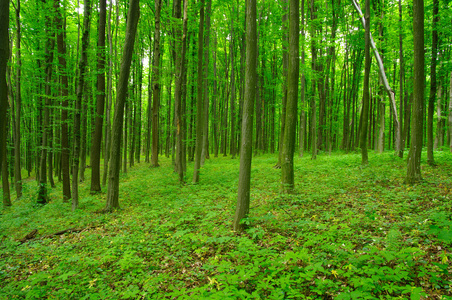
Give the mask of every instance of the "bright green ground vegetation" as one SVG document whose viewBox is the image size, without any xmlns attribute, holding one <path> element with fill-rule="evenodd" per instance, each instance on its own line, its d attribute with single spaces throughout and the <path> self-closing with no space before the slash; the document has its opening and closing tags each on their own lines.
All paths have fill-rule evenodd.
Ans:
<svg viewBox="0 0 452 300">
<path fill-rule="evenodd" d="M 203 180 L 197 185 L 188 184 L 181 187 L 168 159 L 161 158 L 161 167 L 152 169 L 142 162 L 121 177 L 120 195 L 122 210 L 109 214 L 95 213 L 105 206 L 105 195 L 89 196 L 89 179 L 81 185 L 80 209 L 74 212 L 59 199 L 58 186 L 51 194 L 51 202 L 41 208 L 31 203 L 37 190 L 35 181 L 28 181 L 24 187 L 24 197 L 2 212 L 0 224 L 0 298 L 55 299 L 328 299 L 418 299 L 428 295 L 430 299 L 452 299 L 451 253 L 452 233 L 452 155 L 446 151 L 434 153 L 438 166 L 433 168 L 423 163 L 424 182 L 415 186 L 404 185 L 406 162 L 388 153 L 381 155 L 370 153 L 369 166 L 361 169 L 361 157 L 357 154 L 320 155 L 315 163 L 308 158 L 295 159 L 296 196 L 283 196 L 279 194 L 281 171 L 273 168 L 276 156 L 259 156 L 252 161 L 251 216 L 246 221 L 250 226 L 242 236 L 231 231 L 237 193 L 239 161 L 221 157 L 209 160 L 201 171 Z M 39 230 L 36 238 L 22 244 L 16 241 L 34 229 Z M 79 232 L 44 237 L 68 228 L 85 229 Z"/>
</svg>

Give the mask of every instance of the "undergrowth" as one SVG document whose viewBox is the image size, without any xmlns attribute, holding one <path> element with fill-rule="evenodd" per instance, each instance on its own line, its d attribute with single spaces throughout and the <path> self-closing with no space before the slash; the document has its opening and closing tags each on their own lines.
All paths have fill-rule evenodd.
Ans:
<svg viewBox="0 0 452 300">
<path fill-rule="evenodd" d="M 452 233 L 451 209 L 452 205 L 452 155 L 446 152 L 435 152 L 436 168 L 422 164 L 423 182 L 414 186 L 405 185 L 406 162 L 389 153 L 381 155 L 371 153 L 368 166 L 360 167 L 360 155 L 338 153 L 330 156 L 320 155 L 315 162 L 307 158 L 295 158 L 296 194 L 280 195 L 280 170 L 273 168 L 276 163 L 276 155 L 264 155 L 253 158 L 251 186 L 251 208 L 246 232 L 239 235 L 232 231 L 232 220 L 235 209 L 238 180 L 239 160 L 228 157 L 210 158 L 201 170 L 200 183 L 180 185 L 169 160 L 161 156 L 161 168 L 151 168 L 145 163 L 137 164 L 120 178 L 120 210 L 107 214 L 98 213 L 105 205 L 106 194 L 89 195 L 89 179 L 80 185 L 80 209 L 72 213 L 68 203 L 62 203 L 61 185 L 50 191 L 51 202 L 43 206 L 35 205 L 37 186 L 35 181 L 26 181 L 22 199 L 14 201 L 12 208 L 4 208 L 0 220 L 0 299 L 9 299 L 254 299 L 452 299 L 451 253 Z M 18 241 L 34 229 L 38 230 L 37 237 L 24 243 Z M 62 235 L 51 234 L 69 228 L 79 229 Z M 189 163 L 187 182 L 193 171 Z"/>
</svg>

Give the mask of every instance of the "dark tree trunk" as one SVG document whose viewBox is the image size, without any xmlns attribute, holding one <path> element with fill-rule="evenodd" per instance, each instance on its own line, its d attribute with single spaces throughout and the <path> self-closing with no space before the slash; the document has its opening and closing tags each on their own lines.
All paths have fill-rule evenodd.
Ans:
<svg viewBox="0 0 452 300">
<path fill-rule="evenodd" d="M 199 171 L 201 164 L 201 159 L 203 139 L 203 110 L 204 106 L 203 99 L 204 94 L 203 91 L 203 80 L 202 76 L 203 68 L 203 42 L 204 20 L 204 0 L 201 0 L 200 5 L 199 27 L 198 40 L 198 63 L 197 72 L 198 76 L 197 83 L 197 108 L 196 131 L 196 137 L 195 160 L 193 178 L 193 183 L 199 182 Z"/>
<path fill-rule="evenodd" d="M 88 59 L 87 55 L 89 43 L 90 16 L 91 12 L 91 4 L 90 0 L 85 0 L 84 7 L 84 18 L 83 27 L 82 44 L 81 57 L 79 65 L 79 76 L 77 90 L 77 97 L 75 105 L 74 122 L 74 151 L 73 155 L 72 178 L 72 211 L 78 208 L 79 201 L 78 188 L 79 165 L 81 142 L 81 113 L 83 98 L 83 90 L 85 86 L 85 79 Z"/>
<path fill-rule="evenodd" d="M 113 58 L 112 60 L 113 52 L 113 46 L 111 30 L 111 17 L 113 4 L 111 2 L 110 4 L 108 22 L 107 35 L 109 43 L 109 53 L 107 85 L 108 94 L 106 108 L 105 121 L 105 139 L 104 166 L 102 182 L 102 186 L 106 187 L 105 186 L 107 182 L 108 172 L 108 168 L 110 156 L 111 132 L 111 116 L 112 94 L 113 68 Z"/>
<path fill-rule="evenodd" d="M 413 0 L 413 39 L 414 47 L 413 92 L 414 96 L 413 103 L 413 115 L 411 125 L 411 141 L 408 159 L 407 170 L 407 175 L 406 182 L 409 184 L 414 184 L 422 179 L 420 166 L 422 149 L 423 127 L 424 85 L 425 78 L 424 73 L 424 65 L 425 61 L 424 54 L 424 4 L 423 0 Z"/>
<path fill-rule="evenodd" d="M 437 90 L 436 73 L 437 58 L 438 46 L 438 37 L 437 26 L 439 19 L 439 0 L 433 0 L 433 21 L 432 28 L 433 26 L 432 35 L 432 53 L 430 73 L 430 91 L 428 105 L 427 135 L 427 161 L 429 165 L 435 165 L 433 151 L 434 146 L 433 125 L 433 119 L 435 100 Z"/>
<path fill-rule="evenodd" d="M 21 36 L 20 13 L 20 0 L 17 0 L 16 7 L 16 61 L 17 65 L 16 78 L 16 93 L 15 97 L 16 102 L 15 113 L 15 136 L 14 141 L 15 145 L 14 149 L 15 165 L 14 178 L 16 194 L 17 198 L 21 198 L 22 194 L 21 164 L 21 97 Z"/>
<path fill-rule="evenodd" d="M 92 139 L 92 143 L 90 160 L 91 170 L 91 187 L 90 189 L 91 193 L 96 193 L 101 191 L 100 176 L 100 160 L 102 140 L 103 121 L 105 102 L 105 38 L 106 16 L 106 0 L 99 0 L 99 14 L 97 51 L 97 82 L 96 105 L 95 126 L 94 135 Z"/>
<path fill-rule="evenodd" d="M 153 97 L 152 120 L 152 148 L 151 163 L 154 168 L 159 166 L 158 160 L 159 138 L 159 117 L 160 95 L 160 73 L 159 69 L 160 57 L 160 16 L 162 4 L 162 0 L 155 0 L 155 20 L 154 43 L 153 60 L 152 77 Z"/>
<path fill-rule="evenodd" d="M 246 226 L 240 221 L 247 216 L 249 212 L 250 196 L 250 182 L 251 172 L 252 150 L 253 120 L 253 110 L 255 94 L 255 89 L 257 76 L 256 67 L 257 58 L 256 17 L 256 0 L 247 0 L 246 9 L 246 59 L 245 82 L 245 92 L 243 109 L 242 130 L 242 140 L 241 144 L 239 181 L 237 203 L 233 224 L 234 231 L 243 231 Z"/>
<path fill-rule="evenodd" d="M 38 198 L 37 203 L 44 204 L 48 202 L 47 179 L 47 151 L 49 136 L 50 125 L 49 122 L 50 117 L 51 91 L 51 86 L 52 66 L 53 56 L 54 40 L 51 33 L 49 32 L 51 28 L 51 23 L 50 16 L 46 16 L 46 31 L 48 39 L 46 43 L 45 50 L 45 93 L 44 116 L 42 130 L 42 145 L 40 161 L 40 166 L 39 187 Z"/>
<path fill-rule="evenodd" d="M 139 0 L 130 0 L 129 5 L 129 9 L 127 18 L 126 37 L 124 47 L 118 84 L 115 109 L 112 132 L 112 146 L 109 173 L 109 177 L 107 198 L 105 211 L 110 211 L 119 208 L 119 182 L 120 160 L 121 153 L 120 148 L 123 123 L 124 113 L 124 108 L 126 99 L 129 77 L 136 32 L 140 13 L 139 4 Z"/>
<path fill-rule="evenodd" d="M 206 23 L 205 27 L 206 32 L 204 36 L 204 70 L 203 74 L 204 88 L 204 103 L 203 142 L 201 157 L 201 166 L 203 165 L 205 160 L 210 158 L 209 149 L 209 106 L 210 102 L 209 93 L 209 67 L 210 45 L 210 34 L 211 20 L 210 16 L 211 12 L 212 0 L 208 0 L 206 13 L 205 18 Z"/>
<path fill-rule="evenodd" d="M 9 26 L 9 0 L 0 0 L 0 128 L 6 128 L 8 99 L 6 76 L 7 64 L 9 54 L 9 36 L 8 32 Z M 6 150 L 6 130 L 0 130 L 0 170 L 2 170 L 3 159 L 3 155 L 7 156 L 5 152 Z"/>
<path fill-rule="evenodd" d="M 281 164 L 282 174 L 282 189 L 284 193 L 292 193 L 294 188 L 294 176 L 293 159 L 295 147 L 295 143 L 297 116 L 298 92 L 299 66 L 299 0 L 289 0 L 289 40 L 288 73 L 286 116 L 286 123 L 285 127 L 282 151 L 283 155 Z"/>
<path fill-rule="evenodd" d="M 363 89 L 363 95 L 362 118 L 362 124 L 360 140 L 362 160 L 361 165 L 368 165 L 368 150 L 367 152 L 368 127 L 369 101 L 370 95 L 369 84 L 371 63 L 370 48 L 370 0 L 366 0 L 365 3 L 365 69 Z"/>
</svg>

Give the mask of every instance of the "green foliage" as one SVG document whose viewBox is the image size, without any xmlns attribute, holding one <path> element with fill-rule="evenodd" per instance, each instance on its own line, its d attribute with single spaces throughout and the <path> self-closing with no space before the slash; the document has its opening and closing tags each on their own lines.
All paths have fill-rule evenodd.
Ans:
<svg viewBox="0 0 452 300">
<path fill-rule="evenodd" d="M 423 169 L 424 184 L 410 186 L 404 185 L 405 162 L 389 154 L 377 155 L 371 152 L 369 167 L 360 169 L 360 156 L 356 154 L 321 156 L 314 162 L 307 158 L 296 158 L 296 194 L 279 196 L 280 170 L 274 169 L 276 156 L 260 156 L 253 160 L 250 216 L 244 221 L 249 226 L 241 236 L 231 231 L 238 181 L 238 160 L 219 158 L 209 160 L 203 168 L 203 180 L 198 184 L 180 186 L 169 159 L 161 158 L 161 167 L 151 169 L 143 162 L 121 177 L 120 196 L 123 209 L 107 215 L 97 213 L 104 205 L 106 195 L 89 195 L 89 183 L 80 184 L 80 210 L 72 212 L 69 204 L 61 203 L 60 194 L 49 190 L 50 203 L 39 207 L 32 204 L 36 190 L 34 181 L 25 182 L 25 195 L 1 215 L 0 224 L 0 298 L 115 299 L 322 299 L 414 299 L 447 297 L 452 292 L 450 287 L 451 195 L 450 160 L 445 152 L 435 152 L 439 167 Z M 17 241 L 34 229 L 38 230 L 38 237 L 22 244 Z M 54 235 L 50 234 L 69 228 L 84 229 L 77 232 Z"/>
</svg>

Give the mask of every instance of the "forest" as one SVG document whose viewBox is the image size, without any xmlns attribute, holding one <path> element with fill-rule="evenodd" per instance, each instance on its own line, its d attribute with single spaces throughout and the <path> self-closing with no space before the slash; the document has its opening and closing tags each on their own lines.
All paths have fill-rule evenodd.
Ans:
<svg viewBox="0 0 452 300">
<path fill-rule="evenodd" d="M 0 299 L 452 299 L 452 8 L 450 0 L 96 0 L 0 0 L 0 158 L 2 206 L 0 213 Z"/>
</svg>

